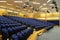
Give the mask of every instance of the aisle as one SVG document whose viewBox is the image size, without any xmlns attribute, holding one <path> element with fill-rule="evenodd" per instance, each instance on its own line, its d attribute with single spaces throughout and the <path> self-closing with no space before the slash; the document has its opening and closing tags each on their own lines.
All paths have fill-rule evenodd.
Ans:
<svg viewBox="0 0 60 40">
<path fill-rule="evenodd" d="M 44 33 L 43 34 L 43 35 L 37 37 L 37 40 L 60 40 L 60 27 L 55 27 L 57 28 L 54 28 Z"/>
<path fill-rule="evenodd" d="M 40 33 L 41 36 L 45 30 L 46 29 L 42 29 L 42 30 L 32 32 L 34 33 L 26 40 L 37 40 L 37 35 Z"/>
</svg>

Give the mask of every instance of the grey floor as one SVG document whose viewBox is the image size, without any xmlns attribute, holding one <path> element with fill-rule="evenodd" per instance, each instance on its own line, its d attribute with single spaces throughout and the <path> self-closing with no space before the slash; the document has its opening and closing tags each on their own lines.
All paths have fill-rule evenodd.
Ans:
<svg viewBox="0 0 60 40">
<path fill-rule="evenodd" d="M 54 28 L 44 33 L 40 36 L 37 37 L 37 40 L 60 40 L 60 27 L 56 27 L 58 28 Z"/>
</svg>

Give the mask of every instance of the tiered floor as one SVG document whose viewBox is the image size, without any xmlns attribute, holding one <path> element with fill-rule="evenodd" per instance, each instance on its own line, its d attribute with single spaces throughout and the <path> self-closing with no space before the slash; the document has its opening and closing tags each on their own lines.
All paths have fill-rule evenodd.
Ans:
<svg viewBox="0 0 60 40">
<path fill-rule="evenodd" d="M 39 20 L 28 18 L 23 18 L 11 16 L 1 16 L 0 19 L 0 29 L 1 31 L 0 34 L 1 32 L 3 36 L 0 37 L 0 40 L 2 40 L 1 37 L 3 37 L 3 40 L 7 40 L 7 38 L 11 39 L 12 37 L 12 40 L 37 40 L 38 33 L 40 36 L 43 32 L 47 31 L 52 28 L 57 24 L 53 23 L 47 21 Z"/>
</svg>

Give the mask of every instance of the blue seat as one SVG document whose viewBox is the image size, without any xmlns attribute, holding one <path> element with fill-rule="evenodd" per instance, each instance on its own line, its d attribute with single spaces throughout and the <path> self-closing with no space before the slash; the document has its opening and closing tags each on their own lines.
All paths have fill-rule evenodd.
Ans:
<svg viewBox="0 0 60 40">
<path fill-rule="evenodd" d="M 3 40 L 7 40 L 8 36 L 9 36 L 8 31 L 8 30 L 4 28 L 3 30 L 2 28 L 2 38 Z"/>
<path fill-rule="evenodd" d="M 46 22 L 42 20 L 40 20 L 29 18 L 25 18 L 12 16 L 7 16 L 7 18 L 11 19 L 18 22 L 19 23 L 23 24 L 27 26 L 32 26 L 32 28 L 36 28 L 34 29 L 39 30 L 43 28 L 47 29 L 52 28 L 53 25 L 54 27 L 54 23 L 52 26 L 52 23 Z M 18 29 L 21 27 L 17 28 Z M 1 19 L 2 21 L 2 18 Z M 15 24 L 15 26 L 16 26 L 16 25 Z"/>
<path fill-rule="evenodd" d="M 15 34 L 12 35 L 12 40 L 19 40 L 17 35 Z"/>
<path fill-rule="evenodd" d="M 13 27 L 12 26 L 12 30 L 14 31 L 15 34 L 17 30 Z"/>
<path fill-rule="evenodd" d="M 12 20 L 2 16 L 0 16 L 0 22 L 6 24 L 7 24 L 11 23 L 9 24 L 14 23 L 18 23 L 16 21 L 12 21 Z"/>
<path fill-rule="evenodd" d="M 29 29 L 27 29 L 21 32 L 21 33 L 25 38 L 29 37 L 30 33 L 31 35 L 33 31 L 30 27 Z M 26 37 L 26 35 L 27 35 L 27 36 Z"/>
<path fill-rule="evenodd" d="M 8 34 L 8 30 L 4 28 L 3 30 L 2 28 L 2 34 Z"/>
<path fill-rule="evenodd" d="M 5 28 L 6 27 L 5 24 L 1 24 L 2 28 Z"/>
<path fill-rule="evenodd" d="M 20 40 L 27 40 L 27 39 L 30 35 L 31 33 L 32 35 L 33 31 L 31 28 L 27 28 L 29 29 L 26 29 L 22 31 L 17 33 L 17 35 L 19 39 Z"/>
<path fill-rule="evenodd" d="M 48 22 L 49 23 L 45 23 L 45 29 L 48 30 L 52 28 L 53 28 L 53 27 L 55 24 Z"/>
<path fill-rule="evenodd" d="M 8 32 L 10 36 L 14 33 L 13 29 L 12 28 L 8 28 Z"/>
<path fill-rule="evenodd" d="M 20 33 L 22 32 L 18 32 L 17 35 L 20 40 L 24 40 L 26 38 Z"/>
</svg>

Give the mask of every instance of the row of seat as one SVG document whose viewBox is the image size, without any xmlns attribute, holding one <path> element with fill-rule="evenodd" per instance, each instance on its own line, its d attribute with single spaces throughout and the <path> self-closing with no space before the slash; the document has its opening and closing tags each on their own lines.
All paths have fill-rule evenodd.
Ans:
<svg viewBox="0 0 60 40">
<path fill-rule="evenodd" d="M 18 34 L 13 34 L 12 37 L 13 40 L 27 40 L 28 37 L 33 33 L 33 29 L 31 28 L 27 28 L 29 29 L 26 29 L 22 31 L 17 33 Z"/>
<path fill-rule="evenodd" d="M 53 23 L 57 25 L 59 25 L 59 20 L 50 20 L 52 21 L 47 21 Z"/>
<path fill-rule="evenodd" d="M 3 16 L 0 16 L 0 32 L 2 34 L 2 40 L 7 40 L 8 38 L 10 40 L 12 39 L 12 40 L 20 40 L 20 39 L 23 40 L 22 38 L 24 38 L 24 40 L 27 40 L 27 39 L 30 36 L 30 34 L 32 34 L 33 33 L 33 29 L 32 28 L 27 28 L 26 25 L 22 25 L 21 23 L 18 23 L 17 21 L 14 21 L 14 20 L 8 19 L 9 18 L 3 17 Z M 16 39 L 17 37 L 18 36 L 18 39 Z M 19 34 L 21 34 L 19 35 Z M 16 36 L 16 35 L 18 35 Z M 21 36 L 20 36 L 21 35 Z"/>
<path fill-rule="evenodd" d="M 28 28 L 25 26 L 16 26 L 18 27 L 14 27 L 10 28 L 11 27 L 7 28 L 2 28 L 1 32 L 2 31 L 3 40 L 8 40 L 6 39 L 11 37 L 11 35 L 16 34 L 16 33 L 24 30 Z"/>
<path fill-rule="evenodd" d="M 0 25 L 2 23 L 6 24 L 9 23 L 7 24 L 11 23 L 9 24 L 16 23 L 18 22 L 14 21 L 13 21 L 9 19 L 2 16 L 0 16 Z"/>
<path fill-rule="evenodd" d="M 44 22 L 46 21 L 39 20 L 28 18 L 24 18 L 12 16 L 4 16 L 15 21 L 19 22 L 28 26 L 32 26 L 34 28 L 38 30 L 44 28 L 48 29 L 52 28 L 55 24 L 48 22 Z"/>
<path fill-rule="evenodd" d="M 3 28 L 9 28 L 10 26 L 10 28 L 14 27 L 21 26 L 21 24 L 0 24 L 0 30 Z"/>
</svg>

